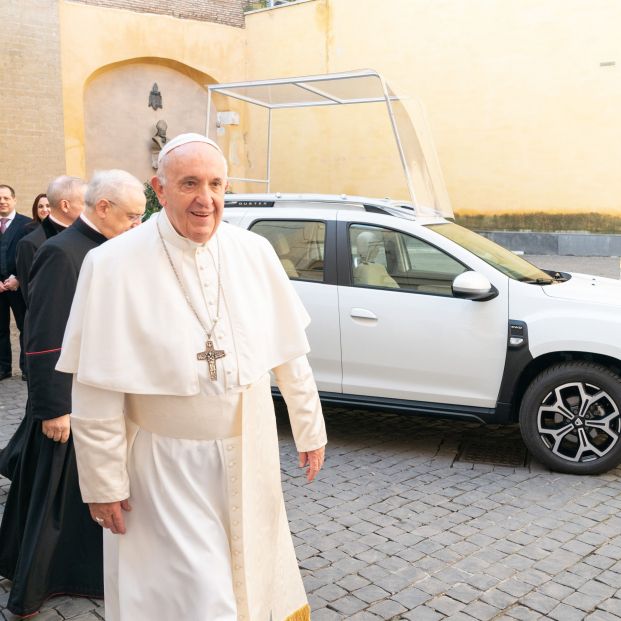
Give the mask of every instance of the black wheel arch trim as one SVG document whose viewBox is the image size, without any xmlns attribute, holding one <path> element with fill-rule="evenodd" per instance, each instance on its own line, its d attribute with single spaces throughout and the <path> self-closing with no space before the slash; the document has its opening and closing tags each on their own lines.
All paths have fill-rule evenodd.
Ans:
<svg viewBox="0 0 621 621">
<path fill-rule="evenodd" d="M 509 319 L 507 338 L 507 350 L 497 402 L 498 416 L 506 422 L 516 422 L 518 405 L 515 400 L 523 373 L 534 360 L 529 348 L 527 322 Z M 511 343 L 513 338 L 520 342 Z"/>
</svg>

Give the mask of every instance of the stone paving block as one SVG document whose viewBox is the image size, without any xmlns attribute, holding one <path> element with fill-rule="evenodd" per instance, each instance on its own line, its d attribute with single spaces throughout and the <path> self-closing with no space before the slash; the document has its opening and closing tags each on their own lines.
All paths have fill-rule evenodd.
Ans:
<svg viewBox="0 0 621 621">
<path fill-rule="evenodd" d="M 589 564 L 585 562 L 580 562 L 575 564 L 569 568 L 571 572 L 580 576 L 590 579 L 597 577 L 603 570 L 593 565 Z"/>
<path fill-rule="evenodd" d="M 407 610 L 411 610 L 432 599 L 432 595 L 422 590 L 415 587 L 411 587 L 402 590 L 392 596 L 392 599 L 404 606 Z"/>
<path fill-rule="evenodd" d="M 534 568 L 546 573 L 555 574 L 576 564 L 581 560 L 581 556 L 569 551 L 561 549 L 555 549 L 549 556 L 535 564 Z"/>
<path fill-rule="evenodd" d="M 540 592 L 535 591 L 527 594 L 519 600 L 520 604 L 530 609 L 545 615 L 559 605 L 559 601 Z"/>
<path fill-rule="evenodd" d="M 549 618 L 555 619 L 557 621 L 581 621 L 584 619 L 585 613 L 581 610 L 567 605 L 563 603 L 561 604 L 548 613 Z"/>
<path fill-rule="evenodd" d="M 407 611 L 406 608 L 397 602 L 391 599 L 387 599 L 372 605 L 369 609 L 370 612 L 377 615 L 381 618 L 386 620 L 391 619 Z"/>
<path fill-rule="evenodd" d="M 484 574 L 475 574 L 470 576 L 464 581 L 469 585 L 480 591 L 486 591 L 496 586 L 500 581 L 499 579 L 493 576 Z"/>
<path fill-rule="evenodd" d="M 537 612 L 525 607 L 526 606 L 518 605 L 507 611 L 508 617 L 512 619 L 518 619 L 522 621 L 534 621 L 542 616 Z"/>
<path fill-rule="evenodd" d="M 481 593 L 480 591 L 471 587 L 467 584 L 462 583 L 454 586 L 445 593 L 449 597 L 465 604 L 469 604 L 480 597 Z"/>
<path fill-rule="evenodd" d="M 466 606 L 463 603 L 446 596 L 447 595 L 440 595 L 430 600 L 426 605 L 448 616 L 453 615 L 462 610 Z"/>
<path fill-rule="evenodd" d="M 316 610 L 312 610 L 312 617 L 313 621 L 342 621 L 342 616 L 337 612 L 333 610 L 324 607 L 320 609 Z"/>
<path fill-rule="evenodd" d="M 488 590 L 481 596 L 481 600 L 501 610 L 507 609 L 517 602 L 518 598 L 496 588 Z"/>
<path fill-rule="evenodd" d="M 467 605 L 462 611 L 462 612 L 479 621 L 488 621 L 495 618 L 500 613 L 499 609 L 484 602 L 480 601 L 474 601 Z"/>
<path fill-rule="evenodd" d="M 368 604 L 388 598 L 391 594 L 383 589 L 375 585 L 370 584 L 354 591 L 352 594 L 359 599 Z"/>
<path fill-rule="evenodd" d="M 343 615 L 347 618 L 355 613 L 359 612 L 367 607 L 366 603 L 352 595 L 346 595 L 346 596 L 330 603 L 330 607 Z"/>
<path fill-rule="evenodd" d="M 515 597 L 522 597 L 533 589 L 533 585 L 514 579 L 510 579 L 500 583 L 497 588 L 502 591 L 507 593 Z"/>
<path fill-rule="evenodd" d="M 383 618 L 366 611 L 362 611 L 355 614 L 349 618 L 349 621 L 378 621 Z"/>
<path fill-rule="evenodd" d="M 405 612 L 398 620 L 404 619 L 410 621 L 439 621 L 446 618 L 445 616 L 437 611 L 425 606 L 420 606 L 414 610 Z"/>
<path fill-rule="evenodd" d="M 605 599 L 612 597 L 616 590 L 616 589 L 603 583 L 598 580 L 590 580 L 582 585 L 578 590 L 580 592 L 603 601 Z"/>
<path fill-rule="evenodd" d="M 613 588 L 617 589 L 621 588 L 621 575 L 613 571 L 605 571 L 597 576 L 597 580 L 602 583 Z"/>
<path fill-rule="evenodd" d="M 569 587 L 574 590 L 576 590 L 586 582 L 587 582 L 588 578 L 574 573 L 570 571 L 566 571 L 559 574 L 557 574 L 554 579 L 556 583 L 565 586 Z"/>
<path fill-rule="evenodd" d="M 618 621 L 619 617 L 617 616 L 601 610 L 596 610 L 595 612 L 591 613 L 585 617 L 585 621 Z"/>
<path fill-rule="evenodd" d="M 320 588 L 314 592 L 314 597 L 319 597 L 328 602 L 334 601 L 346 595 L 347 595 L 347 591 L 341 587 L 335 584 L 329 584 Z"/>
<path fill-rule="evenodd" d="M 584 563 L 591 565 L 599 569 L 607 569 L 611 567 L 615 564 L 616 560 L 596 553 L 588 556 L 584 559 Z"/>
<path fill-rule="evenodd" d="M 616 597 L 605 600 L 599 604 L 598 608 L 606 611 L 617 616 L 621 619 L 621 600 L 617 597 Z"/>
</svg>

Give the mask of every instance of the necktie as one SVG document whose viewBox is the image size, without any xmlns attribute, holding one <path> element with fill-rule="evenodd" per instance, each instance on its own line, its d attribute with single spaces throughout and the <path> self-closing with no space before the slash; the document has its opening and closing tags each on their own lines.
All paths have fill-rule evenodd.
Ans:
<svg viewBox="0 0 621 621">
<path fill-rule="evenodd" d="M 9 219 L 10 218 L 0 218 L 0 234 L 4 234 L 5 231 L 8 225 Z"/>
</svg>

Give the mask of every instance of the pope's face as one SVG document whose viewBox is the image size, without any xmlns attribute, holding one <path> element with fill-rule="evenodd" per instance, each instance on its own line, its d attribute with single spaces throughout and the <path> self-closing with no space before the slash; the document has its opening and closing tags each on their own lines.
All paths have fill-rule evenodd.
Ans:
<svg viewBox="0 0 621 621">
<path fill-rule="evenodd" d="M 151 181 L 161 203 L 165 209 L 168 217 L 176 231 L 181 235 L 197 243 L 206 243 L 215 232 L 222 219 L 226 184 L 226 174 L 225 165 L 222 155 L 213 147 L 204 143 L 189 143 L 172 150 L 166 157 L 164 173 L 165 179 L 163 185 L 156 176 Z"/>
</svg>

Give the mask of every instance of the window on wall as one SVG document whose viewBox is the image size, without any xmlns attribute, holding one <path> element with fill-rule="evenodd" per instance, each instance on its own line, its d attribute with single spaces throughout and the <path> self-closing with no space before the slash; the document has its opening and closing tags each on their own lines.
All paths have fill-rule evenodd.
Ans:
<svg viewBox="0 0 621 621">
<path fill-rule="evenodd" d="M 364 225 L 351 225 L 349 234 L 353 282 L 354 286 L 398 289 L 420 293 L 452 296 L 452 283 L 455 277 L 469 269 L 458 261 L 441 250 L 416 237 L 404 233 L 381 227 Z"/>
<path fill-rule="evenodd" d="M 265 220 L 255 222 L 249 229 L 266 238 L 272 245 L 290 279 L 323 282 L 324 274 L 325 223 L 320 221 L 290 220 Z"/>
</svg>

